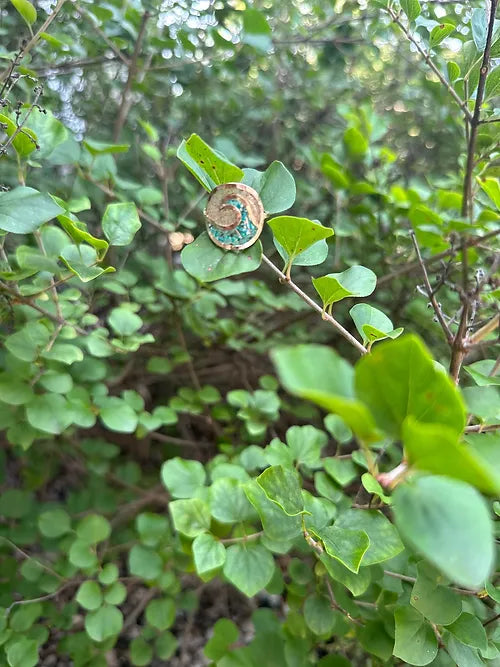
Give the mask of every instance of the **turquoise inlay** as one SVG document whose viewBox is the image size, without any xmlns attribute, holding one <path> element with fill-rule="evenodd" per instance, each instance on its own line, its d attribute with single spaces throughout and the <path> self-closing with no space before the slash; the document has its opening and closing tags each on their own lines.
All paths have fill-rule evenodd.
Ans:
<svg viewBox="0 0 500 667">
<path fill-rule="evenodd" d="M 219 228 L 212 224 L 208 225 L 210 234 L 219 242 L 236 246 L 241 245 L 251 240 L 257 233 L 257 227 L 251 221 L 248 216 L 248 212 L 245 206 L 239 201 L 235 199 L 229 199 L 225 203 L 236 207 L 241 213 L 241 221 L 235 229 L 231 230 L 226 230 Z"/>
</svg>

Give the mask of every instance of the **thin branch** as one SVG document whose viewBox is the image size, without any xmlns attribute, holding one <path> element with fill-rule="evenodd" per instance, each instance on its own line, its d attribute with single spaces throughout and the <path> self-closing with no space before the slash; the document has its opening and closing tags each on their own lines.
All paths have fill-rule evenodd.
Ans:
<svg viewBox="0 0 500 667">
<path fill-rule="evenodd" d="M 483 623 L 483 627 L 484 627 L 497 620 L 500 618 L 500 613 L 496 614 L 496 615 L 484 622 Z"/>
<path fill-rule="evenodd" d="M 35 139 L 29 134 L 23 131 L 23 128 L 31 114 L 36 107 L 43 90 L 42 85 L 35 87 L 34 91 L 35 93 L 35 97 L 21 122 L 17 121 L 16 129 L 4 144 L 0 146 L 0 154 L 5 153 L 7 149 L 14 141 L 18 135 L 22 133 L 29 138 L 36 148 L 40 148 L 39 147 Z"/>
<path fill-rule="evenodd" d="M 500 322 L 500 314 L 497 314 L 487 322 L 471 336 L 468 341 L 469 345 L 473 345 L 478 343 L 484 339 L 487 335 L 495 330 L 499 326 Z"/>
<path fill-rule="evenodd" d="M 414 583 L 418 580 L 415 577 L 409 576 L 394 572 L 386 570 L 384 570 L 384 574 L 391 577 L 410 583 Z M 474 596 L 478 596 L 479 592 L 451 586 L 450 589 L 453 591 L 463 595 Z"/>
<path fill-rule="evenodd" d="M 238 537 L 220 539 L 219 541 L 223 544 L 227 544 L 242 543 L 253 540 L 258 539 L 262 534 L 263 536 L 264 531 L 260 531 L 255 533 Z"/>
<path fill-rule="evenodd" d="M 328 577 L 326 577 L 325 580 L 330 602 L 331 607 L 336 610 L 339 611 L 347 617 L 350 621 L 356 625 L 361 626 L 365 624 L 359 620 L 352 617 L 350 613 L 339 605 L 336 600 Z"/>
<path fill-rule="evenodd" d="M 494 431 L 500 429 L 500 424 L 488 424 L 490 425 L 476 424 L 478 425 L 466 426 L 463 433 L 481 433 Z"/>
<path fill-rule="evenodd" d="M 390 273 L 380 277 L 377 281 L 377 287 L 378 287 L 400 276 L 411 272 L 420 268 L 420 262 L 417 260 L 403 265 Z M 477 246 L 490 239 L 500 234 L 500 229 L 496 229 L 480 237 L 474 237 L 467 240 L 466 243 L 467 248 Z M 451 255 L 457 251 L 451 248 L 422 261 L 426 267 L 428 267 Z"/>
<path fill-rule="evenodd" d="M 452 334 L 446 321 L 445 321 L 441 307 L 437 300 L 434 292 L 431 286 L 425 265 L 423 261 L 418 243 L 414 231 L 410 230 L 410 236 L 413 243 L 422 272 L 427 293 L 437 318 L 449 345 L 452 345 L 454 339 Z"/>
<path fill-rule="evenodd" d="M 25 559 L 31 560 L 48 572 L 56 578 L 61 581 L 65 581 L 65 578 L 49 566 L 40 561 L 24 551 L 13 542 L 4 536 L 0 536 L 0 539 L 10 546 L 13 550 Z"/>
<path fill-rule="evenodd" d="M 22 49 L 21 58 L 27 55 L 37 43 L 41 37 L 42 33 L 46 32 L 48 28 L 62 8 L 66 0 L 58 0 L 58 1 L 51 14 L 47 18 L 39 29 L 27 44 Z M 13 71 L 10 67 L 0 76 L 0 81 L 6 80 Z"/>
<path fill-rule="evenodd" d="M 367 354 L 367 349 L 336 320 L 330 315 L 324 312 L 320 306 L 304 292 L 276 266 L 268 259 L 266 255 L 262 255 L 263 262 L 278 276 L 281 282 L 285 284 L 304 301 L 321 315 L 324 320 L 330 322 L 344 338 L 350 342 L 361 354 Z"/>
<path fill-rule="evenodd" d="M 151 15 L 147 11 L 143 14 L 141 24 L 136 42 L 134 47 L 134 51 L 128 69 L 128 74 L 126 83 L 122 95 L 113 133 L 113 139 L 116 143 L 119 140 L 121 132 L 125 123 L 131 104 L 131 89 L 136 76 L 138 72 L 138 59 L 140 55 L 148 21 Z"/>
<path fill-rule="evenodd" d="M 437 77 L 439 80 L 462 110 L 465 116 L 469 121 L 472 120 L 472 115 L 466 103 L 456 92 L 440 71 L 439 69 L 430 58 L 430 53 L 426 52 L 419 43 L 413 36 L 409 30 L 400 19 L 390 6 L 385 9 L 389 14 L 393 21 L 402 31 L 408 40 L 413 44 L 420 55 Z"/>
<path fill-rule="evenodd" d="M 84 8 L 78 5 L 77 9 L 80 14 L 91 24 L 94 30 L 113 52 L 118 59 L 119 59 L 128 67 L 130 66 L 130 62 L 124 55 L 121 51 L 108 37 L 100 28 L 97 24 L 93 16 Z"/>
</svg>

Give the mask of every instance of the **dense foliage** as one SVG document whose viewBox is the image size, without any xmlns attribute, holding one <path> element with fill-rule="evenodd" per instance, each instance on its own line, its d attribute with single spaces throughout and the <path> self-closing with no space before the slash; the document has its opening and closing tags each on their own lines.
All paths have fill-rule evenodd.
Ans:
<svg viewBox="0 0 500 667">
<path fill-rule="evenodd" d="M 496 568 L 500 516 L 499 277 L 500 186 L 499 173 L 500 24 L 496 18 L 497 0 L 467 2 L 290 0 L 286 2 L 195 0 L 85 2 L 10 0 L 0 22 L 0 429 L 0 663 L 15 667 L 42 665 L 196 665 L 285 667 L 402 664 L 470 667 L 500 664 L 500 576 Z M 242 251 L 215 246 L 205 228 L 206 195 L 225 183 L 248 185 L 261 199 L 267 217 L 260 240 Z"/>
</svg>

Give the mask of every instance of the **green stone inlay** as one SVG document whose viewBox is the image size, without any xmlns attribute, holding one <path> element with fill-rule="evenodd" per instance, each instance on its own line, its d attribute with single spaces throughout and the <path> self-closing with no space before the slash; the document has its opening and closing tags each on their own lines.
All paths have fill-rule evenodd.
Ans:
<svg viewBox="0 0 500 667">
<path fill-rule="evenodd" d="M 245 206 L 239 201 L 235 199 L 230 199 L 225 203 L 235 207 L 241 212 L 241 221 L 235 229 L 231 230 L 226 230 L 219 228 L 214 225 L 209 223 L 208 228 L 210 235 L 220 243 L 229 244 L 236 246 L 241 245 L 251 240 L 257 233 L 257 227 L 251 221 L 248 216 L 248 212 Z"/>
</svg>

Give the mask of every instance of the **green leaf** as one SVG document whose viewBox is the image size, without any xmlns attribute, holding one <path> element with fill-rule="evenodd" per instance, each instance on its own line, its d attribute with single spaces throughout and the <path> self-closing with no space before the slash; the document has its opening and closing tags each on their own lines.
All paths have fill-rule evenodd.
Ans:
<svg viewBox="0 0 500 667">
<path fill-rule="evenodd" d="M 19 606 L 15 608 L 9 620 L 9 627 L 16 632 L 22 633 L 26 633 L 43 613 L 43 608 L 39 602 L 35 602 L 26 606 Z"/>
<path fill-rule="evenodd" d="M 197 573 L 200 577 L 223 566 L 226 558 L 225 548 L 223 544 L 217 540 L 209 533 L 205 533 L 197 536 L 192 545 L 194 561 Z"/>
<path fill-rule="evenodd" d="M 67 533 L 71 530 L 71 519 L 65 510 L 61 509 L 54 509 L 43 512 L 38 519 L 38 526 L 40 531 L 45 537 L 52 538 L 56 538 Z"/>
<path fill-rule="evenodd" d="M 161 477 L 164 484 L 174 498 L 191 498 L 197 491 L 206 484 L 206 474 L 202 464 L 198 461 L 190 460 L 186 460 L 180 457 L 175 457 L 165 462 L 161 469 Z"/>
<path fill-rule="evenodd" d="M 304 512 L 304 505 L 297 475 L 294 471 L 284 468 L 280 465 L 268 467 L 256 480 L 269 499 L 281 507 L 288 516 L 295 516 Z"/>
<path fill-rule="evenodd" d="M 476 178 L 478 183 L 483 190 L 488 196 L 495 205 L 498 210 L 500 210 L 500 186 L 499 182 L 497 178 Z"/>
<path fill-rule="evenodd" d="M 285 250 L 288 255 L 290 262 L 293 262 L 294 258 L 301 253 L 320 240 L 325 239 L 333 235 L 333 230 L 306 218 L 302 218 L 291 216 L 279 216 L 267 222 L 271 228 L 275 238 Z"/>
<path fill-rule="evenodd" d="M 498 96 L 500 92 L 500 67 L 496 67 L 489 73 L 486 80 L 485 89 L 485 101 L 491 98 Z"/>
<path fill-rule="evenodd" d="M 322 239 L 311 246 L 294 257 L 293 262 L 294 266 L 314 266 L 323 263 L 328 255 L 329 248 L 326 240 Z M 272 239 L 275 246 L 286 265 L 288 265 L 290 261 L 290 257 L 286 251 L 276 239 Z"/>
<path fill-rule="evenodd" d="M 33 25 L 37 19 L 37 12 L 34 6 L 27 0 L 11 0 L 12 5 L 13 5 L 25 21 L 29 26 Z"/>
<path fill-rule="evenodd" d="M 339 515 L 334 524 L 337 529 L 347 529 L 360 531 L 364 531 L 368 536 L 370 543 L 368 549 L 363 558 L 362 565 L 365 566 L 376 564 L 390 559 L 403 551 L 404 547 L 393 524 L 380 511 L 374 510 L 370 510 L 348 509 Z"/>
<path fill-rule="evenodd" d="M 5 347 L 16 358 L 27 362 L 35 361 L 44 347 L 48 344 L 50 337 L 50 332 L 44 325 L 39 322 L 29 322 L 21 329 L 5 339 Z"/>
<path fill-rule="evenodd" d="M 373 271 L 362 266 L 354 266 L 341 273 L 334 273 L 324 276 L 312 279 L 313 284 L 317 292 L 321 298 L 325 309 L 334 303 L 348 297 L 362 297 L 370 295 L 375 289 L 377 279 Z"/>
<path fill-rule="evenodd" d="M 400 0 L 401 7 L 408 18 L 409 21 L 413 21 L 419 16 L 421 12 L 421 8 L 419 0 Z"/>
<path fill-rule="evenodd" d="M 176 609 L 174 601 L 170 598 L 162 598 L 151 600 L 148 604 L 145 611 L 145 616 L 147 621 L 151 626 L 160 631 L 163 631 L 169 628 L 173 623 L 175 619 L 175 613 Z"/>
<path fill-rule="evenodd" d="M 260 266 L 262 254 L 262 243 L 258 241 L 248 249 L 241 251 L 227 251 L 215 245 L 210 239 L 207 232 L 203 232 L 196 240 L 185 247 L 181 254 L 181 259 L 184 269 L 195 278 L 201 282 L 210 282 L 224 278 L 256 270 Z"/>
<path fill-rule="evenodd" d="M 104 601 L 109 604 L 118 605 L 123 603 L 127 596 L 127 590 L 125 586 L 122 582 L 116 581 L 109 587 L 108 587 L 104 595 Z"/>
<path fill-rule="evenodd" d="M 189 499 L 182 499 L 173 501 L 169 503 L 169 508 L 175 529 L 179 532 L 187 536 L 193 538 L 209 529 L 210 525 L 210 511 L 208 505 L 202 500 L 198 498 L 191 498 Z"/>
<path fill-rule="evenodd" d="M 136 412 L 123 399 L 113 396 L 104 398 L 100 404 L 100 411 L 99 416 L 104 425 L 111 431 L 122 433 L 131 433 L 135 431 L 138 423 L 138 418 Z"/>
<path fill-rule="evenodd" d="M 81 520 L 76 529 L 77 536 L 82 540 L 88 543 L 93 544 L 106 540 L 111 535 L 111 526 L 108 520 L 103 516 L 96 514 L 89 514 Z"/>
<path fill-rule="evenodd" d="M 170 657 L 172 657 L 177 649 L 178 641 L 171 632 L 165 632 L 158 636 L 155 642 L 155 650 L 157 655 L 160 660 L 169 660 Z"/>
<path fill-rule="evenodd" d="M 293 516 L 289 516 L 284 513 L 279 505 L 268 498 L 261 486 L 254 479 L 243 486 L 247 497 L 258 513 L 266 536 L 270 539 L 277 542 L 286 542 L 293 539 L 301 534 L 301 521 L 299 515 Z"/>
<path fill-rule="evenodd" d="M 98 583 L 93 580 L 89 580 L 82 583 L 79 588 L 75 599 L 82 607 L 90 611 L 97 609 L 101 606 L 103 599 L 101 590 Z"/>
<path fill-rule="evenodd" d="M 482 359 L 484 360 L 477 361 L 464 367 L 464 369 L 474 380 L 478 386 L 500 385 L 500 375 L 498 372 L 493 375 L 491 375 L 495 366 L 496 360 L 492 359 Z"/>
<path fill-rule="evenodd" d="M 379 426 L 399 438 L 404 420 L 410 416 L 423 423 L 443 424 L 459 434 L 465 426 L 465 411 L 460 392 L 450 378 L 440 369 L 436 367 L 432 358 L 421 340 L 414 335 L 407 335 L 398 340 L 382 343 L 370 354 L 363 357 L 356 365 L 356 393 L 371 410 Z"/>
<path fill-rule="evenodd" d="M 472 35 L 477 51 L 483 52 L 486 44 L 488 25 L 488 16 L 486 11 L 481 8 L 475 8 L 472 12 L 471 23 Z"/>
<path fill-rule="evenodd" d="M 131 243 L 136 233 L 141 227 L 141 225 L 135 204 L 130 202 L 116 203 L 108 204 L 105 210 L 102 221 L 102 229 L 111 246 L 126 246 Z"/>
<path fill-rule="evenodd" d="M 346 486 L 359 476 L 359 471 L 351 459 L 340 459 L 336 457 L 330 457 L 323 459 L 324 471 L 341 486 Z"/>
<path fill-rule="evenodd" d="M 119 575 L 119 571 L 117 565 L 114 563 L 106 563 L 103 567 L 98 576 L 99 582 L 105 585 L 109 585 L 113 583 L 117 579 Z"/>
<path fill-rule="evenodd" d="M 380 658 L 384 663 L 388 662 L 393 653 L 394 639 L 389 636 L 384 624 L 381 620 L 367 621 L 364 626 L 356 628 L 356 634 L 363 648 L 370 653 Z"/>
<path fill-rule="evenodd" d="M 231 583 L 248 597 L 252 597 L 267 586 L 273 576 L 274 570 L 274 560 L 270 552 L 263 546 L 254 542 L 249 542 L 245 544 L 235 544 L 230 546 L 226 552 L 226 560 L 223 571 L 225 576 Z"/>
<path fill-rule="evenodd" d="M 206 657 L 215 661 L 220 660 L 227 652 L 230 646 L 237 641 L 239 634 L 238 628 L 236 626 L 231 620 L 224 618 L 220 618 L 215 624 L 213 628 L 213 634 L 205 646 L 203 651 Z"/>
<path fill-rule="evenodd" d="M 142 327 L 143 323 L 142 319 L 135 313 L 134 313 L 125 306 L 123 306 L 112 309 L 108 317 L 108 322 L 116 335 L 121 336 L 131 336 L 137 332 Z"/>
<path fill-rule="evenodd" d="M 259 195 L 265 210 L 267 214 L 274 214 L 288 209 L 294 204 L 296 195 L 296 188 L 294 179 L 292 175 L 280 161 L 273 161 L 264 173 L 253 169 L 244 169 L 244 177 L 242 182 L 253 188 Z"/>
<path fill-rule="evenodd" d="M 426 665 L 432 662 L 436 656 L 438 651 L 438 645 L 436 637 L 433 630 L 420 613 L 411 607 L 407 606 L 397 608 L 394 615 L 395 621 L 395 636 L 394 655 L 411 665 Z"/>
<path fill-rule="evenodd" d="M 363 135 L 356 127 L 350 127 L 344 132 L 343 140 L 348 153 L 350 157 L 356 160 L 362 158 L 368 150 L 369 146 L 367 139 Z"/>
<path fill-rule="evenodd" d="M 447 630 L 457 638 L 461 643 L 484 651 L 487 649 L 488 641 L 485 629 L 477 616 L 464 612 L 450 625 L 447 624 Z"/>
<path fill-rule="evenodd" d="M 157 546 L 169 533 L 169 523 L 166 517 L 150 512 L 144 512 L 137 516 L 136 521 L 136 526 L 141 539 L 141 542 L 147 546 Z"/>
<path fill-rule="evenodd" d="M 130 551 L 128 561 L 128 566 L 130 574 L 144 579 L 147 581 L 155 579 L 160 576 L 162 569 L 162 560 L 158 553 L 152 549 L 140 544 L 135 544 Z"/>
<path fill-rule="evenodd" d="M 485 492 L 494 495 L 500 495 L 500 474 L 482 458 L 470 447 L 458 441 L 458 433 L 444 426 L 436 424 L 421 424 L 410 417 L 403 423 L 402 438 L 408 462 L 416 468 L 432 473 L 445 475 L 465 481 Z"/>
<path fill-rule="evenodd" d="M 354 391 L 354 369 L 330 348 L 317 345 L 298 345 L 298 346 L 279 349 L 270 353 L 283 386 L 291 393 L 312 401 L 333 413 L 339 414 L 361 440 L 368 442 L 377 441 L 379 437 L 373 418 L 366 407 L 356 397 Z"/>
<path fill-rule="evenodd" d="M 67 128 L 55 117 L 51 111 L 46 109 L 43 113 L 35 107 L 29 117 L 28 122 L 28 126 L 34 133 L 40 146 L 36 153 L 36 157 L 37 161 L 49 158 L 58 146 L 68 140 L 69 136 Z M 26 113 L 30 107 L 28 104 L 24 104 L 23 107 Z"/>
<path fill-rule="evenodd" d="M 392 498 L 386 495 L 382 487 L 378 481 L 369 472 L 362 474 L 361 479 L 363 486 L 367 492 L 371 494 L 378 495 L 383 502 L 387 504 L 392 504 Z"/>
<path fill-rule="evenodd" d="M 64 343 L 60 343 L 56 342 L 50 349 L 43 352 L 41 356 L 45 359 L 56 361 L 69 365 L 74 364 L 72 363 L 83 361 L 84 356 L 82 350 L 75 345 Z"/>
<path fill-rule="evenodd" d="M 369 568 L 361 568 L 357 574 L 353 572 L 336 559 L 338 558 L 334 558 L 327 553 L 323 553 L 320 558 L 328 573 L 335 581 L 338 581 L 349 589 L 354 596 L 362 595 L 367 589 L 370 584 L 371 576 Z"/>
<path fill-rule="evenodd" d="M 329 601 L 325 596 L 313 594 L 307 597 L 304 604 L 304 619 L 309 629 L 315 634 L 321 636 L 331 636 L 336 623 L 335 613 Z"/>
<path fill-rule="evenodd" d="M 357 304 L 351 308 L 349 312 L 359 333 L 363 339 L 365 345 L 387 338 L 395 339 L 402 333 L 403 328 L 394 329 L 392 322 L 383 312 L 367 304 Z"/>
<path fill-rule="evenodd" d="M 222 477 L 214 482 L 210 488 L 209 499 L 210 497 L 210 508 L 212 516 L 218 521 L 222 523 L 234 523 L 249 520 L 255 517 L 254 509 L 247 499 L 243 486 L 238 480 L 226 477 Z"/>
<path fill-rule="evenodd" d="M 447 23 L 443 23 L 433 28 L 430 34 L 429 47 L 433 48 L 439 44 L 447 37 L 456 29 L 454 25 Z"/>
<path fill-rule="evenodd" d="M 114 606 L 110 606 L 105 604 L 95 611 L 90 612 L 86 615 L 85 622 L 85 629 L 90 638 L 98 642 L 102 642 L 119 634 L 123 626 L 123 617 L 121 611 Z"/>
<path fill-rule="evenodd" d="M 63 210 L 49 195 L 41 193 L 31 187 L 18 187 L 7 192 L 0 192 L 0 229 L 17 234 L 26 234 L 34 231 L 44 223 L 59 215 Z"/>
<path fill-rule="evenodd" d="M 459 66 L 456 62 L 452 61 L 448 61 L 447 63 L 447 67 L 448 77 L 451 83 L 452 82 L 456 80 L 456 79 L 460 77 L 461 71 Z"/>
<path fill-rule="evenodd" d="M 30 385 L 14 378 L 8 373 L 2 373 L 0 376 L 0 401 L 9 405 L 22 405 L 31 401 L 35 395 Z"/>
<path fill-rule="evenodd" d="M 105 255 L 109 246 L 108 242 L 103 239 L 99 239 L 93 236 L 83 227 L 83 223 L 72 219 L 66 215 L 58 215 L 57 219 L 63 228 L 76 243 L 86 243 L 96 250 L 100 259 Z"/>
<path fill-rule="evenodd" d="M 229 162 L 225 157 L 216 152 L 197 135 L 193 133 L 188 140 L 183 140 L 177 151 L 177 156 L 186 167 L 195 177 L 206 190 L 210 191 L 217 185 L 229 182 L 240 182 L 244 176 L 244 172 L 238 167 Z"/>
<path fill-rule="evenodd" d="M 370 539 L 364 530 L 350 529 L 341 528 L 335 525 L 333 526 L 328 526 L 316 532 L 317 536 L 322 540 L 326 553 L 336 559 L 352 572 L 358 573 L 361 562 L 370 545 Z"/>
<path fill-rule="evenodd" d="M 135 637 L 130 643 L 130 663 L 136 667 L 144 667 L 151 664 L 153 657 L 153 648 L 141 637 Z"/>
<path fill-rule="evenodd" d="M 126 152 L 129 150 L 130 146 L 129 144 L 120 144 L 108 143 L 92 139 L 86 138 L 82 143 L 91 155 L 96 156 L 106 154 L 112 154 Z"/>
<path fill-rule="evenodd" d="M 16 638 L 8 644 L 6 650 L 7 662 L 10 667 L 34 667 L 39 664 L 38 646 L 36 641 L 34 640 L 22 637 Z"/>
<path fill-rule="evenodd" d="M 293 426 L 288 429 L 286 433 L 286 441 L 292 452 L 296 463 L 305 465 L 309 467 L 318 466 L 322 448 L 326 446 L 328 441 L 327 435 L 322 431 L 309 424 L 304 426 Z"/>
<path fill-rule="evenodd" d="M 31 402 L 26 405 L 26 415 L 28 423 L 35 428 L 46 433 L 55 434 L 60 434 L 72 423 L 72 416 L 68 408 L 68 404 L 65 398 L 57 394 L 42 394 L 35 396 Z"/>
<path fill-rule="evenodd" d="M 460 481 L 438 476 L 423 476 L 397 486 L 393 499 L 394 516 L 398 530 L 404 539 L 447 576 L 459 584 L 471 588 L 479 588 L 489 576 L 494 562 L 494 548 L 493 529 L 488 509 L 483 499 L 475 489 Z"/>
<path fill-rule="evenodd" d="M 457 640 L 455 636 L 447 632 L 443 632 L 443 641 L 447 651 L 457 667 L 482 667 L 486 664 L 481 658 L 478 651 L 468 646 Z"/>
<path fill-rule="evenodd" d="M 266 52 L 272 47 L 271 30 L 269 25 L 263 13 L 254 8 L 248 7 L 243 14 L 243 30 L 242 41 L 260 51 Z"/>
<path fill-rule="evenodd" d="M 104 268 L 95 265 L 100 261 L 94 248 L 86 245 L 69 245 L 61 250 L 60 258 L 69 270 L 75 274 L 82 282 L 88 282 L 93 280 L 106 273 L 115 272 L 114 268 L 110 266 Z"/>
<path fill-rule="evenodd" d="M 76 539 L 71 546 L 69 552 L 69 560 L 71 564 L 78 568 L 89 569 L 94 568 L 98 562 L 92 545 L 85 541 L 78 539 Z"/>
<path fill-rule="evenodd" d="M 16 152 L 20 157 L 26 157 L 34 151 L 38 145 L 36 133 L 24 126 L 21 131 L 18 132 L 18 127 L 14 121 L 11 118 L 4 114 L 0 114 L 0 124 L 5 127 L 0 128 L 0 132 L 4 132 L 9 138 L 16 135 L 12 141 L 12 146 Z"/>
<path fill-rule="evenodd" d="M 462 393 L 465 400 L 468 412 L 477 417 L 482 421 L 498 421 L 500 418 L 500 389 L 496 386 L 477 386 L 475 387 L 466 387 Z"/>
<path fill-rule="evenodd" d="M 460 595 L 454 591 L 448 586 L 442 576 L 434 577 L 429 573 L 430 567 L 424 567 L 424 563 L 418 564 L 418 576 L 411 593 L 410 600 L 411 605 L 421 613 L 426 619 L 432 623 L 440 625 L 448 625 L 457 619 L 462 611 L 462 601 Z"/>
</svg>

